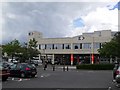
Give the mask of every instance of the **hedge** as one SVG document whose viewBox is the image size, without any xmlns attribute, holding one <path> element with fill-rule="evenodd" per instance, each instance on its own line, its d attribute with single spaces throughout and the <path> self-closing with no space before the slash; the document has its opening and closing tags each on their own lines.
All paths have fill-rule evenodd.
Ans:
<svg viewBox="0 0 120 90">
<path fill-rule="evenodd" d="M 90 70 L 113 70 L 114 66 L 114 64 L 80 64 L 82 65 L 77 65 L 76 67 L 77 69 Z"/>
</svg>

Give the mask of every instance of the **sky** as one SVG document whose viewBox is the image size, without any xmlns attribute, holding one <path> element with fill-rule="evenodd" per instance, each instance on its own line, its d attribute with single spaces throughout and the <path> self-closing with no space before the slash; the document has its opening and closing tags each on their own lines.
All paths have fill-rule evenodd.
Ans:
<svg viewBox="0 0 120 90">
<path fill-rule="evenodd" d="M 94 2 L 85 0 L 80 2 L 76 1 L 77 2 L 70 0 L 69 2 L 66 0 L 67 1 L 57 2 L 55 1 L 49 2 L 45 0 L 47 2 L 41 2 L 34 0 L 34 3 L 33 1 L 23 0 L 25 1 L 18 0 L 18 2 L 16 2 L 13 0 L 12 0 L 8 2 L 7 0 L 5 1 L 0 3 L 0 12 L 1 12 L 0 17 L 0 40 L 1 42 L 0 43 L 7 43 L 11 41 L 12 40 L 17 39 L 22 42 L 27 42 L 28 32 L 33 31 L 37 31 L 42 32 L 44 37 L 48 38 L 71 37 L 75 36 L 80 35 L 83 33 L 92 32 L 102 30 L 107 30 L 118 31 L 118 28 L 120 25 L 118 25 L 118 12 L 120 9 L 118 3 L 120 3 L 118 0 L 113 0 L 112 2 L 109 0 L 104 0 L 104 2 L 102 2 L 98 0 L 98 2 L 92 1 Z"/>
</svg>

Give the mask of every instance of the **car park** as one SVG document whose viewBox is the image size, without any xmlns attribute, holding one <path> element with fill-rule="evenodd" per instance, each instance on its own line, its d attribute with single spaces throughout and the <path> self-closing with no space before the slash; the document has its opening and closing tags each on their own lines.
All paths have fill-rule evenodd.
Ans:
<svg viewBox="0 0 120 90">
<path fill-rule="evenodd" d="M 0 62 L 0 77 L 3 77 L 1 79 L 3 80 L 1 81 L 6 81 L 8 78 L 10 74 L 9 69 L 8 68 L 4 66 L 2 62 Z"/>
<path fill-rule="evenodd" d="M 37 70 L 35 66 L 31 64 L 25 63 L 19 63 L 11 65 L 10 70 L 10 76 L 15 76 L 24 78 L 25 77 L 35 77 L 36 73 L 37 75 Z"/>
</svg>

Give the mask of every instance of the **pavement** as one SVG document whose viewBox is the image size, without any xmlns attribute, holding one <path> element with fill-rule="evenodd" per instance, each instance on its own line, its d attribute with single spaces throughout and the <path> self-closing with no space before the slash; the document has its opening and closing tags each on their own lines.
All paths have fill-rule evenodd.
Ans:
<svg viewBox="0 0 120 90">
<path fill-rule="evenodd" d="M 43 66 L 39 66 L 37 69 L 38 72 L 36 77 L 34 78 L 18 78 L 10 77 L 9 76 L 8 81 L 3 82 L 2 85 L 3 88 L 57 88 L 57 90 L 62 88 L 73 88 L 77 89 L 84 88 L 88 89 L 90 88 L 92 90 L 93 88 L 97 90 L 97 89 L 106 90 L 120 90 L 120 88 L 116 86 L 112 79 L 112 71 L 110 70 L 103 71 L 103 70 L 96 71 L 92 70 L 76 70 L 76 67 L 74 66 L 68 66 L 68 72 L 67 69 L 64 71 L 63 70 L 63 66 L 57 65 L 59 66 L 55 66 L 55 71 L 53 71 L 53 67 L 50 65 L 49 64 L 46 70 L 43 70 Z M 66 89 L 62 89 L 64 90 Z"/>
</svg>

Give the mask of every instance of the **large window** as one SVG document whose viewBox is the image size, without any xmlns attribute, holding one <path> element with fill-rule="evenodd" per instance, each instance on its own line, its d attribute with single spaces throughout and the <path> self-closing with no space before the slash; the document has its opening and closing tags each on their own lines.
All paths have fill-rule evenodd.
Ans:
<svg viewBox="0 0 120 90">
<path fill-rule="evenodd" d="M 46 49 L 46 45 L 44 44 L 39 45 L 41 46 L 41 49 Z"/>
<path fill-rule="evenodd" d="M 71 44 L 64 44 L 64 49 L 71 49 Z"/>
<path fill-rule="evenodd" d="M 94 47 L 95 49 L 99 49 L 100 47 L 100 43 L 94 43 Z"/>
<path fill-rule="evenodd" d="M 79 49 L 80 48 L 80 44 L 78 43 L 73 43 L 73 49 Z"/>
<path fill-rule="evenodd" d="M 84 49 L 91 49 L 91 43 L 84 43 L 83 46 Z"/>
<path fill-rule="evenodd" d="M 52 49 L 53 45 L 51 44 L 47 44 L 46 47 L 46 49 Z"/>
<path fill-rule="evenodd" d="M 64 45 L 60 44 L 54 44 L 54 49 L 62 49 L 62 46 Z"/>
</svg>

